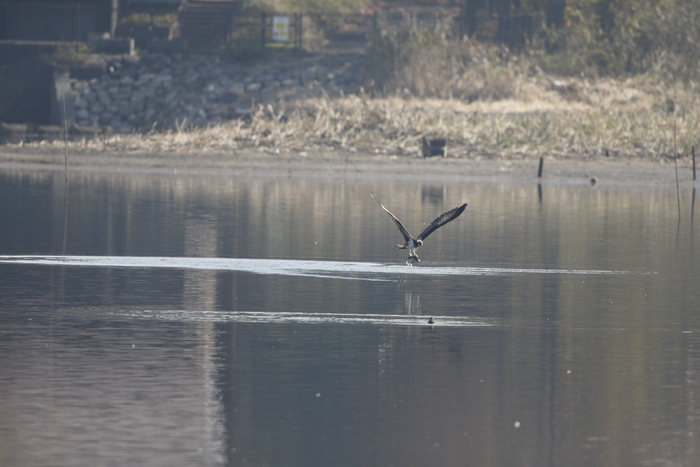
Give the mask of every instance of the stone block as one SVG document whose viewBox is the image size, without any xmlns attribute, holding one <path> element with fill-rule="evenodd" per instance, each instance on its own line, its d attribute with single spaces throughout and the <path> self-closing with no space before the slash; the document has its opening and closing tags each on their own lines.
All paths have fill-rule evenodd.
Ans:
<svg viewBox="0 0 700 467">
<path fill-rule="evenodd" d="M 274 73 L 267 73 L 257 77 L 256 81 L 259 81 L 264 83 L 275 80 L 277 75 Z"/>
<path fill-rule="evenodd" d="M 89 85 L 86 81 L 73 81 L 72 84 L 72 89 L 77 92 L 83 93 L 87 90 Z"/>
<path fill-rule="evenodd" d="M 109 94 L 105 91 L 99 91 L 97 94 L 97 99 L 99 103 L 106 106 L 110 104 L 111 104 L 112 100 Z"/>
<path fill-rule="evenodd" d="M 283 79 L 280 84 L 284 87 L 289 87 L 294 85 L 298 83 L 298 80 L 297 80 L 290 78 L 285 78 L 287 79 Z"/>
<path fill-rule="evenodd" d="M 228 87 L 228 91 L 235 94 L 240 94 L 238 95 L 245 93 L 245 84 L 241 82 L 235 82 Z"/>
<path fill-rule="evenodd" d="M 260 91 L 263 85 L 259 82 L 254 82 L 247 85 L 246 84 L 245 90 L 250 93 L 252 93 Z"/>
<path fill-rule="evenodd" d="M 105 105 L 98 101 L 97 101 L 90 103 L 89 109 L 93 112 L 100 112 L 104 111 Z"/>
<path fill-rule="evenodd" d="M 316 78 L 315 73 L 311 72 L 305 72 L 300 75 L 300 81 L 303 86 L 306 86 L 313 81 L 316 81 Z"/>
<path fill-rule="evenodd" d="M 155 74 L 148 72 L 143 72 L 138 75 L 138 76 L 135 83 L 137 85 L 141 85 L 150 81 L 155 78 Z"/>
<path fill-rule="evenodd" d="M 115 110 L 116 112 L 115 113 L 122 117 L 127 117 L 131 114 L 133 113 L 133 107 L 129 104 L 125 103 L 121 103 L 116 106 Z"/>
<path fill-rule="evenodd" d="M 152 83 L 153 85 L 158 86 L 169 86 L 172 84 L 173 78 L 172 74 L 168 73 L 162 73 L 153 78 Z"/>
<path fill-rule="evenodd" d="M 197 81 L 199 79 L 200 75 L 197 71 L 191 70 L 190 70 L 183 75 L 182 80 L 185 85 L 191 85 Z"/>
<path fill-rule="evenodd" d="M 178 90 L 171 90 L 163 99 L 163 104 L 167 106 L 172 104 L 177 98 L 179 94 Z"/>
<path fill-rule="evenodd" d="M 131 90 L 128 88 L 122 88 L 116 93 L 112 96 L 115 102 L 116 101 L 129 101 L 131 96 Z"/>
<path fill-rule="evenodd" d="M 215 104 L 206 108 L 206 114 L 211 117 L 216 118 L 224 116 L 228 114 L 229 110 L 228 105 Z"/>
</svg>

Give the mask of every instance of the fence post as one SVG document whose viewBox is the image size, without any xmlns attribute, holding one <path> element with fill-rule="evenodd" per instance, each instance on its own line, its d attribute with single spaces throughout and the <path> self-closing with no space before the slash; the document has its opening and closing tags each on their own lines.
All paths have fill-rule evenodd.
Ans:
<svg viewBox="0 0 700 467">
<path fill-rule="evenodd" d="M 692 159 L 693 177 L 693 181 L 695 181 L 697 180 L 696 175 L 696 167 L 695 148 L 693 144 L 692 149 Z"/>
<path fill-rule="evenodd" d="M 301 50 L 303 47 L 303 14 L 299 12 L 299 31 L 300 29 L 299 36 L 299 49 Z"/>
<path fill-rule="evenodd" d="M 76 7 L 77 13 L 76 22 L 75 39 L 73 40 L 79 41 L 83 40 L 82 39 L 82 32 L 81 30 L 82 26 L 81 22 L 82 18 L 82 13 L 80 4 L 77 4 Z M 113 30 L 112 35 L 115 34 Z"/>
<path fill-rule="evenodd" d="M 293 49 L 296 51 L 298 48 L 298 36 L 299 32 L 298 13 L 294 13 L 292 16 L 292 24 L 290 27 L 290 35 L 293 27 L 294 32 L 293 35 Z"/>
<path fill-rule="evenodd" d="M 262 11 L 264 12 L 261 12 L 261 48 L 265 50 L 266 44 L 266 12 Z"/>
</svg>

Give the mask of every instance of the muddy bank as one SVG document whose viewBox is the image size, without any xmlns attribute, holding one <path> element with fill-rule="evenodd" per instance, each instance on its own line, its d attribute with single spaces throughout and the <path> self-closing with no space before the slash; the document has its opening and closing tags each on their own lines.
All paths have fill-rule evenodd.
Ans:
<svg viewBox="0 0 700 467">
<path fill-rule="evenodd" d="M 366 155 L 338 151 L 294 152 L 259 150 L 246 150 L 231 152 L 179 152 L 163 153 L 84 151 L 69 150 L 68 165 L 70 169 L 91 170 L 178 172 L 228 172 L 242 174 L 310 175 L 319 176 L 389 176 L 422 178 L 536 180 L 539 160 L 535 158 L 526 160 L 482 160 L 437 157 L 428 159 L 406 156 Z M 542 181 L 562 180 L 589 183 L 594 177 L 597 183 L 616 182 L 630 182 L 664 184 L 675 184 L 675 171 L 673 162 L 600 157 L 584 160 L 560 160 L 545 157 Z M 65 162 L 65 152 L 57 148 L 29 148 L 6 146 L 0 148 L 0 168 L 49 169 L 62 170 Z M 679 179 L 682 184 L 692 184 L 692 166 L 690 160 L 679 161 Z"/>
</svg>

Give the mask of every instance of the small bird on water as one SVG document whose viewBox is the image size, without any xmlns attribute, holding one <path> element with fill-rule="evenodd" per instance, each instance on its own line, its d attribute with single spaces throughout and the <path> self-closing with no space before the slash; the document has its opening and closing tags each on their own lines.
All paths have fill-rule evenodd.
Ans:
<svg viewBox="0 0 700 467">
<path fill-rule="evenodd" d="M 405 239 L 405 243 L 394 245 L 398 249 L 408 249 L 410 253 L 405 264 L 410 265 L 421 261 L 414 250 L 423 245 L 423 241 L 434 231 L 455 219 L 465 210 L 467 203 L 455 208 L 440 215 L 427 227 L 423 231 L 417 238 L 413 237 L 399 219 L 395 216 L 383 205 L 375 194 L 371 193 L 372 197 L 391 218 Z"/>
<path fill-rule="evenodd" d="M 433 317 L 430 317 L 428 321 L 428 324 L 434 324 L 434 322 Z"/>
</svg>

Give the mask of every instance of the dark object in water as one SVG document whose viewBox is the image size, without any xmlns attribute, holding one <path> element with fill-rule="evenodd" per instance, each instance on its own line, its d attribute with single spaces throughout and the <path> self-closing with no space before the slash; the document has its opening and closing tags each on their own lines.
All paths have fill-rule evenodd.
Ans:
<svg viewBox="0 0 700 467">
<path fill-rule="evenodd" d="M 434 322 L 433 317 L 430 317 L 428 321 L 428 324 L 434 324 Z"/>
</svg>

